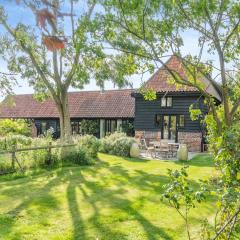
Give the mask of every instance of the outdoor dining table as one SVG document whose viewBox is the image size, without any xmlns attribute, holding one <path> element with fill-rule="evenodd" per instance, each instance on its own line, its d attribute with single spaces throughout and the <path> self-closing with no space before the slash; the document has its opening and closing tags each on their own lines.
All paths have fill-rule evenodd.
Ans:
<svg viewBox="0 0 240 240">
<path fill-rule="evenodd" d="M 151 141 L 150 140 L 149 145 L 152 145 L 156 147 L 160 146 L 160 141 Z"/>
<path fill-rule="evenodd" d="M 168 142 L 169 145 L 175 145 L 179 146 L 180 144 L 181 143 L 172 142 Z"/>
<path fill-rule="evenodd" d="M 150 140 L 149 145 L 152 145 L 158 147 L 162 144 L 161 143 L 160 141 L 151 141 Z M 181 143 L 168 142 L 167 144 L 171 146 L 179 146 L 180 144 Z"/>
<path fill-rule="evenodd" d="M 172 146 L 176 146 L 179 147 L 180 143 L 169 142 L 168 145 Z"/>
<path fill-rule="evenodd" d="M 179 146 L 180 145 L 179 143 L 171 142 L 166 142 L 169 147 L 168 153 L 167 155 L 168 157 L 169 153 L 170 153 L 172 157 L 173 157 L 176 152 L 176 150 Z M 160 149 L 161 147 L 161 142 L 159 141 L 150 141 L 149 144 L 150 145 L 154 147 L 156 149 Z M 156 153 L 155 151 L 155 155 L 156 157 Z"/>
</svg>

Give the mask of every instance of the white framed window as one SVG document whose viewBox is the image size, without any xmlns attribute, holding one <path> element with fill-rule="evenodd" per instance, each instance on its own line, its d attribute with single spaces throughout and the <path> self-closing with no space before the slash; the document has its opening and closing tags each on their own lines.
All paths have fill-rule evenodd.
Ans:
<svg viewBox="0 0 240 240">
<path fill-rule="evenodd" d="M 172 107 L 172 97 L 162 97 L 161 100 L 161 107 Z"/>
</svg>

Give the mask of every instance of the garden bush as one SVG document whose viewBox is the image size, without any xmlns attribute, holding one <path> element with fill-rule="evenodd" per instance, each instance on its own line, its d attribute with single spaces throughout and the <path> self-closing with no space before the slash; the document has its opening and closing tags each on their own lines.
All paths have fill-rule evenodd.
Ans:
<svg viewBox="0 0 240 240">
<path fill-rule="evenodd" d="M 24 136 L 25 135 L 11 135 L 4 137 L 0 137 L 0 150 L 12 150 L 15 145 L 16 148 L 20 148 L 26 146 L 30 146 L 32 142 L 32 138 Z"/>
<path fill-rule="evenodd" d="M 49 153 L 47 149 L 41 150 L 32 150 L 20 152 L 16 152 L 16 157 L 22 169 L 26 170 L 31 168 L 35 168 L 44 167 L 50 163 Z M 4 138 L 0 138 L 0 151 L 5 151 L 12 150 L 14 146 L 19 149 L 20 148 L 28 148 L 45 146 L 49 145 L 50 140 L 45 138 L 36 138 L 34 139 L 27 137 L 19 135 L 11 135 L 13 136 L 8 136 Z M 0 173 L 2 174 L 14 171 L 18 171 L 20 168 L 17 162 L 15 162 L 15 169 L 12 168 L 12 162 L 11 153 L 6 155 L 0 155 Z M 51 155 L 51 163 L 56 163 L 58 160 L 58 155 L 56 150 L 54 148 Z"/>
<path fill-rule="evenodd" d="M 50 166 L 74 164 L 81 165 L 89 165 L 93 164 L 97 156 L 100 144 L 100 140 L 95 137 L 91 135 L 87 135 L 82 137 L 74 137 L 74 143 L 78 145 L 75 147 L 66 147 L 66 155 L 63 157 L 61 148 L 51 148 L 51 154 L 49 154 L 49 149 L 42 149 L 32 150 L 21 152 L 16 152 L 16 157 L 20 164 L 22 169 L 26 170 L 32 168 L 44 168 Z M 12 150 L 13 146 L 15 146 L 18 148 L 23 148 L 46 147 L 51 143 L 55 145 L 61 144 L 60 140 L 53 140 L 52 137 L 51 130 L 42 136 L 37 138 L 31 138 L 24 136 L 18 135 L 14 135 L 0 138 L 0 151 Z M 0 174 L 8 173 L 11 172 L 20 170 L 19 164 L 15 163 L 15 169 L 12 168 L 11 155 L 9 154 L 5 156 L 0 155 Z"/>
<path fill-rule="evenodd" d="M 114 144 L 115 140 L 119 139 L 123 137 L 126 137 L 126 134 L 121 132 L 116 132 L 110 135 L 108 135 L 101 139 L 100 151 L 104 153 L 110 153 L 114 147 Z"/>
<path fill-rule="evenodd" d="M 100 151 L 102 152 L 111 154 L 125 157 L 129 157 L 130 155 L 130 151 L 132 144 L 137 142 L 135 138 L 126 136 L 126 135 L 127 134 L 123 133 L 116 132 L 112 134 L 108 136 L 107 136 L 101 140 L 101 144 Z"/>
<path fill-rule="evenodd" d="M 81 166 L 90 165 L 94 164 L 94 159 L 90 157 L 86 148 L 78 146 L 75 147 L 73 147 L 65 156 L 63 160 L 62 158 L 63 164 L 63 165 L 70 164 L 76 164 Z"/>
<path fill-rule="evenodd" d="M 90 135 L 85 135 L 83 136 L 76 136 L 72 139 L 77 146 L 76 147 L 72 147 L 66 154 L 62 160 L 64 165 L 65 164 L 74 163 L 82 166 L 86 165 L 90 165 L 94 164 L 99 150 L 100 144 L 100 140 L 95 137 L 96 136 Z"/>
<path fill-rule="evenodd" d="M 95 137 L 96 136 L 90 135 L 84 135 L 86 136 L 76 137 L 75 136 L 74 141 L 79 147 L 80 148 L 84 148 L 87 153 L 89 157 L 93 158 L 97 158 L 97 154 L 99 150 L 100 144 L 100 140 Z"/>
<path fill-rule="evenodd" d="M 35 167 L 44 167 L 50 165 L 50 164 L 53 165 L 59 164 L 60 160 L 60 149 L 57 148 L 51 149 L 51 158 L 50 160 L 49 150 L 47 149 L 43 149 L 35 150 L 27 152 L 25 153 L 28 155 L 29 159 L 32 159 L 34 168 Z M 49 146 L 50 143 L 52 143 L 52 139 L 48 136 L 46 137 L 37 138 L 33 139 L 31 147 L 42 147 Z"/>
<path fill-rule="evenodd" d="M 30 123 L 25 120 L 20 119 L 16 120 L 8 119 L 2 119 L 4 120 L 0 120 L 0 136 L 15 135 L 19 135 L 30 136 L 31 134 L 31 123 Z"/>
</svg>

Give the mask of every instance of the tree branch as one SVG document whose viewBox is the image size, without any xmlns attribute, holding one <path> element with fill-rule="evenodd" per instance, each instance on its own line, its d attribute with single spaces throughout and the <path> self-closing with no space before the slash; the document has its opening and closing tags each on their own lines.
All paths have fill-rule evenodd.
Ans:
<svg viewBox="0 0 240 240">
<path fill-rule="evenodd" d="M 231 111 L 230 114 L 231 120 L 238 109 L 240 105 L 240 97 L 239 97 L 233 106 Z"/>
<path fill-rule="evenodd" d="M 219 30 L 214 27 L 214 24 L 207 8 L 205 6 L 205 10 L 208 21 L 210 26 L 213 33 L 213 41 L 217 51 L 220 64 L 221 73 L 222 85 L 222 96 L 224 108 L 224 115 L 227 127 L 228 126 L 230 125 L 230 120 L 229 101 L 228 90 L 227 85 L 226 72 L 225 68 L 224 55 L 221 46 L 220 41 L 218 35 L 218 31 L 215 30 Z"/>
<path fill-rule="evenodd" d="M 240 17 L 239 19 L 235 25 L 230 33 L 227 37 L 223 45 L 223 51 L 227 45 L 229 40 L 230 40 L 233 35 L 238 28 L 240 23 Z"/>
<path fill-rule="evenodd" d="M 75 32 L 74 25 L 73 10 L 73 0 L 70 1 L 71 7 L 71 20 L 72 34 L 73 44 L 75 41 Z"/>
<path fill-rule="evenodd" d="M 50 83 L 47 79 L 44 73 L 40 67 L 31 50 L 19 39 L 11 28 L 4 19 L 3 21 L 2 19 L 2 23 L 5 28 L 10 34 L 18 43 L 20 45 L 24 52 L 28 54 L 31 59 L 34 66 L 38 73 L 41 77 L 44 83 L 47 87 L 51 93 L 55 101 L 58 102 L 59 100 L 54 89 Z"/>
<path fill-rule="evenodd" d="M 68 76 L 67 76 L 64 84 L 67 89 L 71 84 L 72 79 L 75 73 L 77 66 L 79 63 L 80 53 L 81 55 L 80 49 L 77 48 L 76 55 L 75 53 L 74 61 L 73 61 L 71 70 L 69 72 Z M 85 16 L 85 20 L 88 21 L 90 19 L 96 5 L 96 0 L 94 0 L 88 11 Z M 81 30 L 84 31 L 84 29 Z M 79 27 L 81 27 L 80 25 Z"/>
<path fill-rule="evenodd" d="M 234 214 L 222 227 L 216 234 L 212 239 L 212 240 L 216 240 L 219 236 L 226 228 L 239 214 L 240 212 L 240 208 L 238 208 L 238 209 Z"/>
</svg>

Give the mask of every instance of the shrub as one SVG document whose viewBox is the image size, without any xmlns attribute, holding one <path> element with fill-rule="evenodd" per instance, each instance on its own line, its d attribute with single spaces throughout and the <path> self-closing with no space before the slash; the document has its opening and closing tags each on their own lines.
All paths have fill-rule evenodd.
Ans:
<svg viewBox="0 0 240 240">
<path fill-rule="evenodd" d="M 20 119 L 16 120 L 8 119 L 2 119 L 4 120 L 0 120 L 0 136 L 15 135 L 19 135 L 30 136 L 31 134 L 31 124 L 25 120 Z"/>
<path fill-rule="evenodd" d="M 24 169 L 34 168 L 43 167 L 49 165 L 50 156 L 48 150 L 46 149 L 40 149 L 38 150 L 33 150 L 21 152 L 17 153 L 17 158 L 21 164 Z M 31 144 L 27 147 L 35 147 L 48 146 L 49 144 L 49 142 L 42 138 L 34 138 L 36 139 L 32 139 Z M 57 161 L 57 157 L 54 151 L 51 155 L 52 162 L 56 162 Z"/>
<path fill-rule="evenodd" d="M 73 163 L 82 166 L 88 165 L 92 165 L 94 162 L 94 161 L 88 154 L 85 148 L 77 146 L 78 147 L 75 147 L 70 151 L 69 152 L 64 158 L 65 159 L 62 159 L 64 164 L 69 163 Z"/>
<path fill-rule="evenodd" d="M 100 145 L 100 141 L 95 136 L 91 135 L 84 135 L 86 136 L 76 137 L 74 140 L 74 141 L 79 147 L 80 148 L 84 148 L 87 153 L 89 157 L 93 158 L 97 158 L 97 154 L 99 150 Z"/>
<path fill-rule="evenodd" d="M 105 137 L 106 138 L 101 139 L 100 151 L 104 153 L 110 153 L 114 147 L 114 144 L 115 140 L 120 139 L 118 138 L 126 137 L 126 134 L 121 132 L 116 132 L 112 134 Z"/>
<path fill-rule="evenodd" d="M 130 155 L 130 151 L 132 144 L 136 142 L 136 140 L 134 138 L 130 137 L 123 137 L 121 138 L 120 138 L 116 140 L 115 139 L 114 145 L 113 154 L 120 156 L 129 157 Z"/>
<path fill-rule="evenodd" d="M 44 166 L 46 162 L 47 162 L 49 158 L 47 149 L 42 149 L 38 150 L 30 151 L 33 153 L 29 153 L 31 159 L 34 159 L 34 165 L 35 167 L 40 166 Z M 36 138 L 33 140 L 32 147 L 39 147 L 48 146 L 49 144 L 49 140 L 45 138 L 41 137 L 42 138 Z"/>
<path fill-rule="evenodd" d="M 101 147 L 100 149 L 102 152 L 111 154 L 125 157 L 129 157 L 130 155 L 130 151 L 132 144 L 137 142 L 135 138 L 129 137 L 124 133 L 119 133 L 117 132 L 107 136 L 101 140 Z"/>
<path fill-rule="evenodd" d="M 51 150 L 51 156 L 49 153 L 49 149 L 41 149 L 18 153 L 18 157 L 20 158 L 22 163 L 23 163 L 25 168 L 29 168 L 34 167 L 34 168 L 50 166 L 58 164 L 60 161 L 60 149 L 56 148 L 52 149 Z M 52 135 L 52 129 L 49 129 L 45 134 L 40 137 L 31 139 L 31 143 L 28 147 L 44 147 L 49 146 L 50 143 L 53 142 Z"/>
<path fill-rule="evenodd" d="M 4 137 L 0 137 L 0 150 L 11 150 L 15 145 L 18 148 L 31 145 L 32 141 L 32 138 L 21 135 L 11 135 Z"/>
<path fill-rule="evenodd" d="M 51 164 L 59 162 L 59 149 L 52 149 L 50 156 L 48 149 L 40 149 L 38 150 L 32 150 L 20 152 L 16 152 L 16 157 L 22 169 L 27 169 L 34 168 L 45 167 Z M 8 136 L 4 138 L 0 138 L 0 150 L 12 150 L 13 146 L 15 146 L 18 148 L 29 148 L 34 147 L 49 146 L 50 139 L 45 137 L 41 138 L 36 138 L 34 139 L 27 137 L 19 135 L 11 135 L 13 136 Z M 10 154 L 6 155 L 0 155 L 0 174 L 11 172 L 12 170 L 18 171 L 20 168 L 16 161 L 15 163 L 15 169 L 12 169 L 12 164 L 11 155 Z M 51 155 L 51 160 L 50 158 Z"/>
<path fill-rule="evenodd" d="M 66 156 L 65 154 L 62 160 L 61 155 L 62 148 L 51 148 L 51 156 L 49 153 L 49 149 L 40 149 L 21 152 L 16 153 L 17 160 L 20 164 L 22 169 L 38 168 L 52 166 L 61 163 L 66 164 L 66 163 L 82 165 L 89 165 L 93 164 L 98 152 L 100 142 L 95 136 L 86 135 L 86 136 L 75 138 L 74 141 L 77 145 L 76 147 L 66 147 Z M 33 139 L 25 136 L 17 135 L 8 136 L 4 138 L 0 138 L 0 150 L 11 150 L 14 145 L 18 148 L 25 147 L 29 148 L 34 147 L 48 147 L 51 141 L 55 145 L 62 143 L 58 141 L 53 141 L 51 131 L 50 131 L 41 137 Z M 13 170 L 11 160 L 11 155 L 9 154 L 3 157 L 0 154 L 0 174 L 2 174 L 14 171 L 18 171 L 19 167 L 17 163 L 15 163 L 15 167 Z"/>
</svg>

